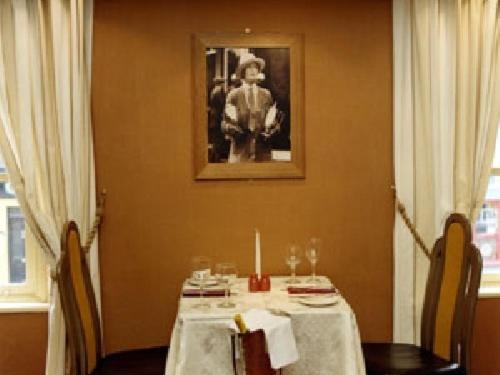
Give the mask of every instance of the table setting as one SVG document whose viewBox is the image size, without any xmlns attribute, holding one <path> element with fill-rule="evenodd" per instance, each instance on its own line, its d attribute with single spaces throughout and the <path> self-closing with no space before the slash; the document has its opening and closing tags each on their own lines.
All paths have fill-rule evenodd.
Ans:
<svg viewBox="0 0 500 375">
<path fill-rule="evenodd" d="M 365 371 L 359 334 L 354 313 L 339 291 L 326 276 L 316 275 L 315 267 L 318 261 L 321 243 L 319 239 L 312 239 L 307 243 L 306 256 L 312 266 L 311 276 L 296 276 L 296 268 L 302 259 L 301 248 L 296 245 L 288 245 L 285 261 L 290 266 L 290 276 L 269 276 L 261 272 L 260 232 L 256 231 L 255 250 L 255 272 L 247 276 L 238 275 L 237 265 L 232 262 L 216 263 L 213 268 L 209 257 L 200 256 L 193 257 L 191 274 L 181 286 L 178 311 L 170 343 L 170 350 L 166 366 L 165 375 L 215 374 L 220 375 L 262 375 L 266 374 L 307 375 L 340 374 L 365 375 Z M 260 345 L 265 355 L 267 370 L 252 369 L 255 359 L 249 362 L 248 333 L 254 334 L 258 333 L 262 336 Z"/>
</svg>

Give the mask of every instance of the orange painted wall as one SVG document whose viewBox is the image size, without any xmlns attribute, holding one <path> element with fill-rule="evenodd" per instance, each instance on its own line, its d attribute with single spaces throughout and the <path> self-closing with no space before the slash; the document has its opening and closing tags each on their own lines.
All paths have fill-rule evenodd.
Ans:
<svg viewBox="0 0 500 375">
<path fill-rule="evenodd" d="M 45 361 L 47 342 L 47 313 L 10 314 L 0 314 L 0 374 L 5 375 L 41 375 L 45 373 Z"/>
<path fill-rule="evenodd" d="M 478 301 L 476 312 L 476 316 L 474 330 L 474 336 L 472 346 L 472 375 L 498 375 L 500 372 L 500 326 L 499 322 L 500 316 L 500 298 L 483 298 Z"/>
<path fill-rule="evenodd" d="M 238 260 L 241 274 L 249 274 L 253 265 L 254 227 L 261 230 L 264 272 L 283 274 L 287 269 L 283 259 L 286 245 L 291 241 L 305 242 L 312 234 L 321 237 L 325 245 L 318 271 L 331 277 L 352 304 L 365 340 L 390 339 L 392 334 L 392 232 L 394 216 L 391 190 L 392 178 L 392 42 L 391 1 L 282 1 L 256 0 L 249 3 L 194 1 L 139 1 L 110 0 L 96 2 L 95 20 L 92 99 L 98 187 L 107 189 L 106 215 L 100 234 L 105 345 L 108 351 L 164 344 L 168 342 L 176 312 L 179 287 L 188 274 L 192 254 L 207 254 L 218 260 Z M 191 77 L 191 34 L 198 32 L 242 32 L 246 26 L 257 32 L 303 33 L 305 41 L 305 112 L 306 179 L 286 180 L 197 182 L 193 181 Z M 298 268 L 302 274 L 310 270 L 304 263 Z"/>
</svg>

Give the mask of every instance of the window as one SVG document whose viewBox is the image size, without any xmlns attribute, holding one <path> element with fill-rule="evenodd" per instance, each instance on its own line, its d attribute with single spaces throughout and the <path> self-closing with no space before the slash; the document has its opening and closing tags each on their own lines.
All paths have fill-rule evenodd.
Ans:
<svg viewBox="0 0 500 375">
<path fill-rule="evenodd" d="M 474 241 L 476 245 L 479 249 L 483 258 L 483 273 L 481 285 L 483 289 L 493 288 L 500 288 L 500 131 L 497 136 L 495 153 L 488 185 L 485 200 L 473 229 Z"/>
<path fill-rule="evenodd" d="M 4 163 L 0 156 L 0 302 L 47 302 L 48 273 L 44 256 L 38 247 L 31 233 L 27 227 L 14 192 L 10 184 Z"/>
</svg>

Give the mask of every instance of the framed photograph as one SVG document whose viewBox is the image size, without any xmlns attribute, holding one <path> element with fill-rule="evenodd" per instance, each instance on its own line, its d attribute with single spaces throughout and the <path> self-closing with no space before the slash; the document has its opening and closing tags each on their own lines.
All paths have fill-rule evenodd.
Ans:
<svg viewBox="0 0 500 375">
<path fill-rule="evenodd" d="M 194 150 L 195 178 L 199 180 L 273 178 L 305 178 L 304 148 L 304 125 L 303 102 L 304 89 L 303 66 L 303 37 L 299 35 L 273 34 L 214 34 L 193 34 L 192 46 L 193 50 Z"/>
</svg>

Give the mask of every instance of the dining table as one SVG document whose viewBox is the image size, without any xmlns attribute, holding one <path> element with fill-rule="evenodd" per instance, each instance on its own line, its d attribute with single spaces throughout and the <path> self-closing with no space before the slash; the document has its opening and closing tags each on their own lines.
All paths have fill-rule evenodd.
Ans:
<svg viewBox="0 0 500 375">
<path fill-rule="evenodd" d="M 319 281 L 307 288 L 307 277 L 299 277 L 299 283 L 291 286 L 296 290 L 291 289 L 286 277 L 271 277 L 271 290 L 264 292 L 248 292 L 248 278 L 238 278 L 232 284 L 230 298 L 234 305 L 230 308 L 219 307 L 224 297 L 215 292 L 221 289 L 220 284 L 207 287 L 203 299 L 211 305 L 207 307 L 199 308 L 200 297 L 188 294 L 194 289 L 187 279 L 182 286 L 176 319 L 171 335 L 170 348 L 166 364 L 165 375 L 236 375 L 245 375 L 243 353 L 238 343 L 234 318 L 238 314 L 243 314 L 251 309 L 261 309 L 276 315 L 288 317 L 290 320 L 299 360 L 281 369 L 281 375 L 365 375 L 365 368 L 359 332 L 354 312 L 343 296 L 333 286 L 328 277 L 320 276 Z M 331 287 L 334 291 L 330 296 L 319 292 Z M 321 303 L 328 296 L 330 303 Z M 313 293 L 317 287 L 319 293 Z"/>
</svg>

